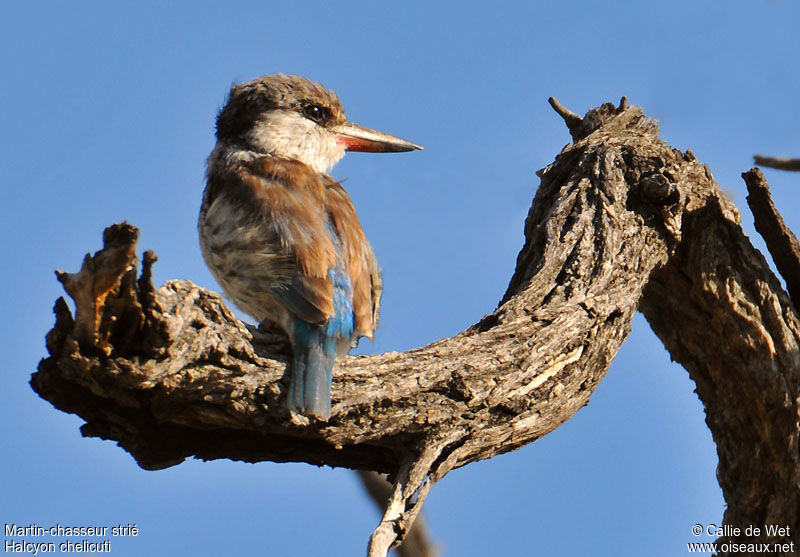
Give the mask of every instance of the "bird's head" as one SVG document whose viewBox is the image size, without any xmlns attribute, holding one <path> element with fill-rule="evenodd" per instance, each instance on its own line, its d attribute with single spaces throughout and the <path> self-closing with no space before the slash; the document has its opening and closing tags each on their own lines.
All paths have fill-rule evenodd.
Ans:
<svg viewBox="0 0 800 557">
<path fill-rule="evenodd" d="M 232 87 L 226 103 L 217 116 L 216 132 L 217 142 L 260 153 L 298 160 L 324 174 L 343 157 L 346 151 L 381 152 L 398 152 L 422 149 L 418 144 L 347 122 L 343 108 L 336 94 L 319 84 L 299 76 L 275 74 L 258 78 Z"/>
</svg>

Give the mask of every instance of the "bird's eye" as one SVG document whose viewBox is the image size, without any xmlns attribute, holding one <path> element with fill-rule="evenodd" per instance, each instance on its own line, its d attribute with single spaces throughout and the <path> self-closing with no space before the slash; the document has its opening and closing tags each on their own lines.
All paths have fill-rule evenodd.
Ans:
<svg viewBox="0 0 800 557">
<path fill-rule="evenodd" d="M 328 119 L 329 113 L 328 108 L 315 104 L 308 104 L 302 107 L 302 111 L 303 115 L 309 119 L 317 123 L 322 123 Z"/>
</svg>

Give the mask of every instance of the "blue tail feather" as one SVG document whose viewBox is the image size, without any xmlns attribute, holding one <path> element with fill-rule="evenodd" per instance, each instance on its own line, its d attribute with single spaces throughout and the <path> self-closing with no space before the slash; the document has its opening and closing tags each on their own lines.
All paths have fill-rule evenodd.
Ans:
<svg viewBox="0 0 800 557">
<path fill-rule="evenodd" d="M 332 372 L 336 355 L 340 351 L 345 352 L 349 347 L 354 331 L 353 304 L 353 287 L 341 255 L 341 244 L 329 223 L 328 227 L 335 244 L 339 258 L 335 267 L 328 272 L 328 277 L 333 284 L 333 314 L 323 324 L 314 324 L 304 321 L 300 315 L 295 320 L 293 329 L 294 361 L 293 359 L 289 396 L 289 406 L 292 411 L 305 415 L 310 415 L 327 420 L 331 413 L 331 394 Z"/>
<path fill-rule="evenodd" d="M 326 335 L 322 327 L 297 320 L 294 329 L 294 350 L 289 397 L 289 404 L 292 411 L 305 415 L 311 415 L 324 419 L 329 418 L 331 412 L 330 391 L 332 379 L 332 371 L 337 349 L 335 338 Z"/>
</svg>

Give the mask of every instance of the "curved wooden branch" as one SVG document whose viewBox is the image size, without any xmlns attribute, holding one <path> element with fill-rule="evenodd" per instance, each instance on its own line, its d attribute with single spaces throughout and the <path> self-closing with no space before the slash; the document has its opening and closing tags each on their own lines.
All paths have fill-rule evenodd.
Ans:
<svg viewBox="0 0 800 557">
<path fill-rule="evenodd" d="M 454 468 L 521 447 L 552 431 L 586 404 L 630 330 L 630 320 L 640 304 L 669 349 L 692 371 L 699 357 L 719 358 L 731 370 L 747 348 L 797 371 L 789 355 L 797 335 L 793 310 L 783 306 L 785 296 L 764 262 L 748 255 L 749 243 L 737 236 L 725 265 L 745 265 L 751 275 L 762 277 L 760 298 L 745 308 L 771 307 L 761 335 L 728 345 L 724 327 L 706 319 L 717 314 L 698 310 L 685 295 L 699 284 L 718 293 L 728 288 L 691 253 L 711 246 L 721 249 L 738 228 L 737 211 L 720 192 L 709 171 L 690 152 L 682 153 L 660 142 L 656 123 L 624 99 L 619 105 L 605 104 L 576 122 L 574 114 L 560 107 L 575 140 L 539 175 L 543 178 L 525 224 L 525 242 L 501 306 L 462 333 L 407 352 L 342 358 L 334 372 L 332 417 L 329 422 L 290 421 L 285 406 L 285 342 L 279 335 L 263 333 L 236 320 L 217 295 L 185 281 L 171 281 L 155 292 L 147 277 L 154 257 L 146 257 L 143 279 L 133 281 L 129 264 L 116 268 L 104 254 L 131 239 L 131 225 L 117 225 L 107 231 L 105 249 L 87 260 L 73 282 L 87 281 L 89 292 L 101 277 L 116 277 L 102 300 L 95 303 L 95 328 L 76 325 L 63 298 L 56 303 L 56 325 L 47 337 L 49 354 L 31 380 L 33 388 L 57 407 L 85 418 L 82 434 L 115 440 L 147 469 L 173 466 L 189 456 L 206 459 L 297 461 L 387 472 L 395 482 L 392 498 L 371 543 L 371 554 L 381 555 L 407 531 L 431 486 Z M 724 389 L 736 389 L 730 379 L 695 372 L 701 398 L 717 380 Z M 740 315 L 739 299 L 717 295 L 717 313 Z M 685 314 L 696 329 L 703 346 L 685 339 L 676 316 Z M 796 398 L 784 398 L 778 407 L 789 416 Z M 752 415 L 763 428 L 770 407 Z M 728 421 L 713 421 L 709 410 L 710 427 L 730 428 Z M 794 383 L 784 380 L 781 393 L 796 392 Z M 738 517 L 729 500 L 728 516 Z M 757 383 L 756 376 L 738 374 Z"/>
</svg>

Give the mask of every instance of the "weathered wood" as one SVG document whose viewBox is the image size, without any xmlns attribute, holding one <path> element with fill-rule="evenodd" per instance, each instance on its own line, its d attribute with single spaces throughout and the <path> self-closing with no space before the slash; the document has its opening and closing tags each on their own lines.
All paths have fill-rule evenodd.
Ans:
<svg viewBox="0 0 800 557">
<path fill-rule="evenodd" d="M 708 412 L 708 422 L 720 447 L 720 478 L 728 505 L 726 521 L 755 516 L 794 525 L 797 520 L 797 319 L 777 280 L 740 230 L 736 208 L 723 196 L 705 165 L 659 141 L 656 123 L 623 99 L 618 107 L 608 103 L 580 118 L 552 101 L 569 125 L 573 140 L 540 175 L 542 180 L 525 223 L 525 242 L 501 306 L 461 334 L 406 352 L 342 358 L 334 372 L 332 417 L 327 423 L 289 418 L 285 405 L 285 341 L 279 335 L 262 333 L 236 320 L 218 295 L 185 281 L 170 281 L 156 292 L 149 281 L 150 256 L 139 283 L 130 279 L 130 268 L 115 269 L 104 253 L 132 236 L 130 225 L 119 225 L 106 233 L 106 245 L 73 280 L 98 282 L 92 273 L 119 278 L 96 305 L 98 329 L 90 336 L 73 319 L 63 299 L 56 303 L 56 325 L 48 336 L 48 356 L 30 381 L 35 390 L 57 407 L 85 418 L 82 434 L 115 440 L 147 469 L 173 466 L 187 457 L 309 462 L 389 473 L 396 483 L 382 522 L 373 535 L 369 555 L 381 555 L 407 531 L 431 486 L 450 470 L 521 447 L 552 431 L 586 404 L 630 330 L 630 320 L 639 306 L 673 355 L 689 369 Z M 743 454 L 764 449 L 755 459 L 761 469 L 756 480 L 741 478 Z"/>
<path fill-rule="evenodd" d="M 440 551 L 433 541 L 424 515 L 421 512 L 411 526 L 401 545 L 395 547 L 395 554 L 399 557 L 439 557 Z M 366 491 L 381 512 L 385 510 L 393 492 L 393 486 L 382 475 L 369 471 L 359 470 L 358 475 Z"/>
<path fill-rule="evenodd" d="M 682 242 L 667 266 L 654 273 L 644 293 L 640 309 L 673 358 L 687 369 L 706 410 L 706 420 L 716 444 L 719 460 L 717 475 L 727 506 L 724 518 L 725 524 L 742 528 L 767 525 L 790 526 L 792 537 L 723 537 L 717 542 L 754 543 L 800 543 L 800 462 L 798 458 L 798 395 L 800 391 L 800 324 L 796 311 L 760 252 L 754 248 L 740 227 L 739 215 L 732 203 L 716 193 L 702 204 L 689 205 L 683 217 L 684 237 L 694 240 Z M 718 191 L 709 173 L 707 180 L 696 176 L 697 187 Z"/>
<path fill-rule="evenodd" d="M 764 240 L 776 266 L 784 281 L 795 308 L 800 307 L 800 244 L 794 234 L 785 223 L 777 208 L 773 203 L 768 184 L 762 172 L 757 168 L 753 168 L 742 175 L 748 190 L 747 201 L 754 218 L 754 226 Z"/>
</svg>

